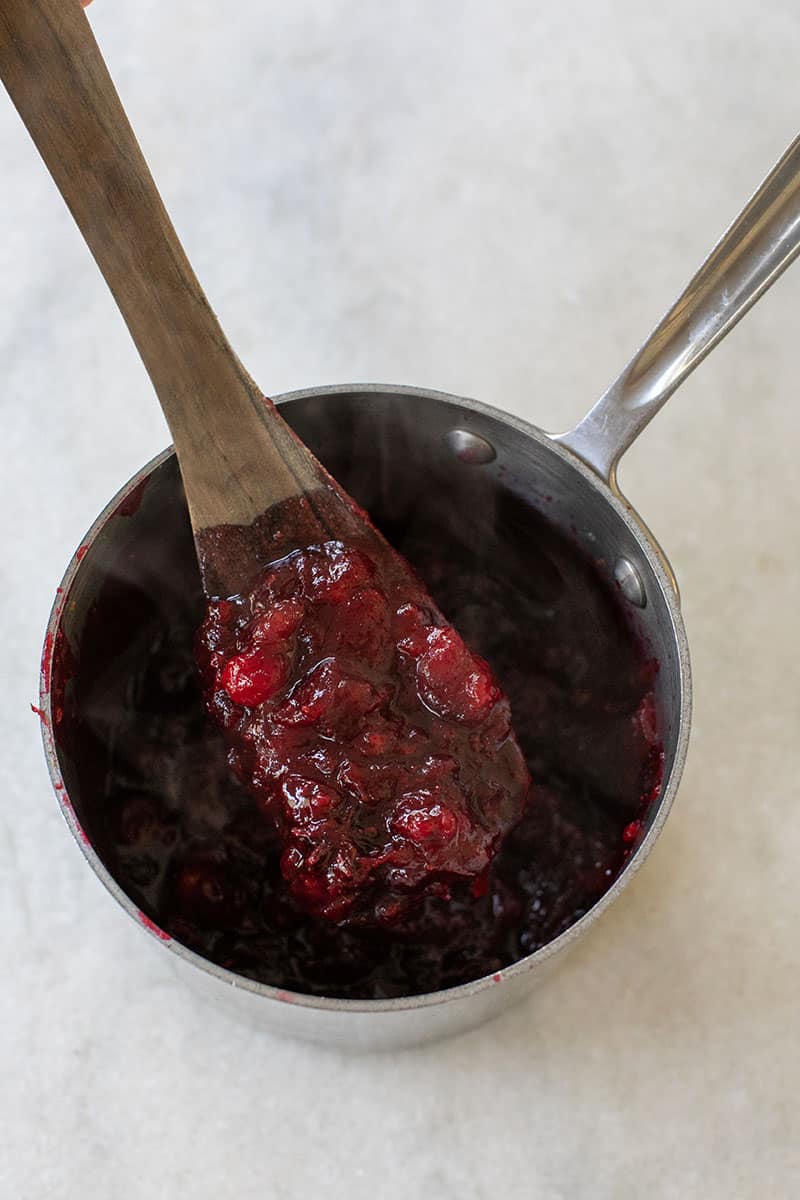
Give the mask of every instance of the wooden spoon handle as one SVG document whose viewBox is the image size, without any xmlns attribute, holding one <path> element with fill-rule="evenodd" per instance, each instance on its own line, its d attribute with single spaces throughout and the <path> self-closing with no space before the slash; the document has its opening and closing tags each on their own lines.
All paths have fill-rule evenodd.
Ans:
<svg viewBox="0 0 800 1200">
<path fill-rule="evenodd" d="M 79 0 L 2 0 L 0 7 L 0 75 L 112 291 L 154 385 L 175 441 L 195 533 L 220 524 L 249 524 L 274 503 L 304 491 L 318 466 L 308 451 L 296 440 L 238 361 L 208 303 L 175 232 L 124 111 Z"/>
</svg>

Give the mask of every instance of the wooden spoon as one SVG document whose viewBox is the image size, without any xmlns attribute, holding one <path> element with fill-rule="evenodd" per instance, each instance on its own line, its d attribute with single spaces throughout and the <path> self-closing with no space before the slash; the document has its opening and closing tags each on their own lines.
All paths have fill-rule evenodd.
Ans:
<svg viewBox="0 0 800 1200">
<path fill-rule="evenodd" d="M 280 417 L 238 360 L 208 303 L 172 225 L 127 118 L 79 0 L 3 0 L 0 9 L 0 76 L 110 287 L 152 381 L 172 434 L 184 483 L 205 591 L 210 596 L 230 596 L 247 588 L 260 566 L 297 547 L 334 538 L 379 541 L 385 556 L 386 544 L 364 515 Z"/>
</svg>

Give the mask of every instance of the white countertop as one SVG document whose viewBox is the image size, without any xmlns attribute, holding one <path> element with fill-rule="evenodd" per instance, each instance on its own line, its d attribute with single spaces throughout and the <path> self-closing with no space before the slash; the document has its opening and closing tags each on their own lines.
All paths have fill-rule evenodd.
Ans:
<svg viewBox="0 0 800 1200">
<path fill-rule="evenodd" d="M 6 614 L 0 863 L 4 980 L 0 995 L 0 1195 L 14 1200 L 263 1197 L 593 1200 L 795 1197 L 800 1163 L 798 996 L 800 964 L 800 715 L 798 407 L 800 268 L 795 268 L 674 398 L 626 459 L 621 481 L 668 551 L 681 583 L 695 671 L 696 713 L 688 767 L 675 809 L 649 863 L 548 986 L 506 1018 L 458 1040 L 391 1056 L 350 1057 L 251 1034 L 179 990 L 167 961 L 119 912 L 80 858 L 52 797 L 33 715 L 40 644 L 55 585 L 82 533 L 118 485 L 169 440 L 148 382 L 106 289 L 10 104 L 0 95 L 0 355 L 6 453 L 0 486 Z M 477 397 L 556 429 L 573 423 L 623 363 L 796 131 L 800 25 L 794 0 L 767 0 L 757 11 L 740 0 L 679 0 L 657 7 L 628 0 L 541 5 L 452 0 L 398 4 L 97 0 L 90 15 L 175 222 L 235 348 L 267 391 L 363 379 L 422 384 Z"/>
</svg>

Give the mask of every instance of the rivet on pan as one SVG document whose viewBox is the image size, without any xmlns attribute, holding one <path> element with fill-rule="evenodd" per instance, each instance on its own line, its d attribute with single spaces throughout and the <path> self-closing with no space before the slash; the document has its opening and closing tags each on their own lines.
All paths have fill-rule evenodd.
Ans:
<svg viewBox="0 0 800 1200">
<path fill-rule="evenodd" d="M 497 455 L 495 448 L 488 440 L 467 430 L 458 428 L 449 431 L 445 439 L 449 448 L 456 458 L 467 464 L 485 464 L 494 460 Z"/>
<path fill-rule="evenodd" d="M 634 565 L 627 558 L 621 557 L 615 563 L 613 572 L 614 578 L 626 600 L 640 608 L 644 608 L 647 603 L 647 597 L 640 573 Z"/>
</svg>

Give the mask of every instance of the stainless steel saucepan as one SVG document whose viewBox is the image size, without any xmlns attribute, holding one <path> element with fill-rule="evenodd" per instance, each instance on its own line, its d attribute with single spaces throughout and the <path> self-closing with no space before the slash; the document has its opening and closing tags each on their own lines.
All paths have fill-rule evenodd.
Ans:
<svg viewBox="0 0 800 1200">
<path fill-rule="evenodd" d="M 400 477 L 423 489 L 430 470 L 439 478 L 479 471 L 482 487 L 496 481 L 537 507 L 547 498 L 547 515 L 605 563 L 660 664 L 656 696 L 664 721 L 665 768 L 662 791 L 647 815 L 640 840 L 619 878 L 591 910 L 552 943 L 495 975 L 453 989 L 393 1000 L 359 1001 L 308 997 L 252 982 L 204 960 L 151 925 L 114 880 L 105 863 L 102 835 L 92 814 L 91 798 L 97 764 L 73 753 L 54 720 L 80 673 L 82 636 L 110 577 L 121 577 L 142 594 L 159 586 L 151 568 L 154 537 L 167 540 L 181 523 L 183 499 L 174 455 L 167 450 L 141 470 L 117 495 L 95 521 L 68 568 L 50 618 L 42 663 L 41 705 L 46 757 L 62 811 L 87 861 L 127 914 L 140 924 L 194 986 L 261 1026 L 309 1040 L 365 1048 L 406 1046 L 471 1028 L 524 998 L 617 897 L 649 853 L 665 821 L 680 780 L 689 738 L 691 696 L 688 651 L 674 576 L 665 555 L 616 485 L 616 468 L 621 455 L 675 389 L 800 251 L 800 138 L 789 149 L 635 357 L 578 426 L 569 433 L 553 437 L 519 419 L 476 402 L 418 389 L 377 385 L 326 387 L 279 397 L 282 414 L 343 484 L 365 502 L 376 501 Z M 369 480 L 381 482 L 372 496 Z"/>
</svg>

